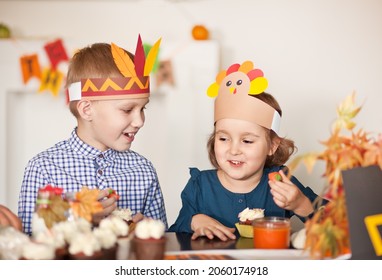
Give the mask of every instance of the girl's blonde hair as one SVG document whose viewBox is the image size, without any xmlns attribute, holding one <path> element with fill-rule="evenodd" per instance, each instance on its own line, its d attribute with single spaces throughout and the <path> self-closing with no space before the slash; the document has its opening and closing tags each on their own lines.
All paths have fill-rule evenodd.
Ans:
<svg viewBox="0 0 382 280">
<path fill-rule="evenodd" d="M 81 79 L 94 78 L 121 77 L 123 76 L 119 70 L 114 62 L 111 50 L 111 45 L 106 43 L 96 43 L 81 49 L 74 54 L 70 61 L 67 75 L 66 84 L 66 89 L 70 84 L 81 81 Z M 77 105 L 78 101 L 71 101 L 69 105 L 70 110 L 73 115 L 77 118 L 79 117 L 77 110 Z M 125 50 L 125 51 L 130 57 L 133 61 L 134 57 L 130 52 Z"/>
<path fill-rule="evenodd" d="M 268 156 L 265 163 L 265 167 L 281 166 L 287 162 L 292 154 L 297 151 L 297 147 L 295 146 L 294 141 L 286 138 L 282 138 L 277 135 L 274 131 L 264 128 L 267 132 L 267 140 L 269 144 L 272 144 L 274 140 L 279 140 L 279 145 L 274 154 L 270 156 Z M 272 107 L 282 116 L 282 111 L 280 106 L 276 100 L 273 96 L 265 92 L 261 93 L 263 94 L 253 95 L 254 98 L 258 98 Z M 215 153 L 215 146 L 214 148 L 215 140 L 215 128 L 213 132 L 209 138 L 207 144 L 209 159 L 212 165 L 217 169 L 219 168 L 216 158 Z"/>
</svg>

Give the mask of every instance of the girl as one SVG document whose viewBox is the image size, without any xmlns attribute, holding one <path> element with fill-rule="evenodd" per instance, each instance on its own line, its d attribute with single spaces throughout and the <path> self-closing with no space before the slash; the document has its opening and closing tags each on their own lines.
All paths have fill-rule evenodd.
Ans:
<svg viewBox="0 0 382 280">
<path fill-rule="evenodd" d="M 313 201 L 318 197 L 310 188 L 305 187 L 294 177 L 288 178 L 283 170 L 285 163 L 296 149 L 293 141 L 278 136 L 279 125 L 282 113 L 280 106 L 270 94 L 264 92 L 267 82 L 260 69 L 253 69 L 253 63 L 248 61 L 241 64 L 235 64 L 219 74 L 216 79 L 216 83 L 212 84 L 207 92 L 209 96 L 216 96 L 214 113 L 215 123 L 214 131 L 211 135 L 208 144 L 209 158 L 215 169 L 202 171 L 195 168 L 190 169 L 191 177 L 181 194 L 182 202 L 182 208 L 175 223 L 170 227 L 169 231 L 193 233 L 192 239 L 202 236 L 207 236 L 210 240 L 215 236 L 222 240 L 236 239 L 234 223 L 238 222 L 238 214 L 247 207 L 265 209 L 265 216 L 290 217 L 297 214 L 302 221 L 314 211 Z M 268 180 L 268 173 L 277 172 L 282 176 L 282 181 Z"/>
</svg>

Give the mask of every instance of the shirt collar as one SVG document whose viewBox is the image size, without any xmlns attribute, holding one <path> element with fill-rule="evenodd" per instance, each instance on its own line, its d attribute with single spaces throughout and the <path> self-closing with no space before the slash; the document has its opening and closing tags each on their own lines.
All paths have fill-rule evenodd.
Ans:
<svg viewBox="0 0 382 280">
<path fill-rule="evenodd" d="M 78 137 L 77 132 L 77 126 L 72 132 L 69 140 L 69 144 L 71 148 L 79 154 L 88 158 L 89 158 L 93 159 L 101 156 L 101 155 L 106 159 L 110 159 L 110 160 L 114 159 L 117 152 L 118 151 L 112 150 L 114 149 L 109 149 L 103 152 L 102 152 L 94 147 L 84 142 Z"/>
</svg>

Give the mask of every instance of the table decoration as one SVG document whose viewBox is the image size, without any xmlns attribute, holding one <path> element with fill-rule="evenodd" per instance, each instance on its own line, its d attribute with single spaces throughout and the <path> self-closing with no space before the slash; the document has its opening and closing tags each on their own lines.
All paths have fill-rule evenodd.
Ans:
<svg viewBox="0 0 382 280">
<path fill-rule="evenodd" d="M 310 252 L 310 257 L 314 259 L 334 258 L 351 253 L 349 234 L 348 216 L 342 176 L 342 171 L 352 169 L 358 167 L 364 167 L 373 165 L 377 165 L 382 169 L 382 138 L 380 133 L 377 137 L 372 137 L 371 133 L 361 129 L 355 130 L 356 124 L 353 119 L 357 116 L 363 106 L 355 106 L 355 92 L 348 96 L 337 108 L 337 118 L 333 124 L 330 137 L 325 141 L 320 142 L 326 147 L 322 152 L 315 152 L 304 154 L 294 159 L 288 166 L 291 173 L 302 163 L 306 166 L 309 173 L 317 161 L 323 161 L 326 167 L 323 175 L 327 181 L 323 196 L 330 201 L 327 205 L 318 209 L 312 218 L 305 223 L 306 235 L 306 239 L 304 249 Z"/>
</svg>

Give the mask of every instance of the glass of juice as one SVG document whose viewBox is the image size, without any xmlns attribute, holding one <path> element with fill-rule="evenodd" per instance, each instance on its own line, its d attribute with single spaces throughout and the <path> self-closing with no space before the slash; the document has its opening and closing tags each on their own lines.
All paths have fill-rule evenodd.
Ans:
<svg viewBox="0 0 382 280">
<path fill-rule="evenodd" d="M 288 249 L 290 244 L 290 219 L 283 217 L 263 217 L 265 218 L 260 218 L 253 221 L 253 229 L 254 235 L 253 240 L 255 249 Z"/>
</svg>

